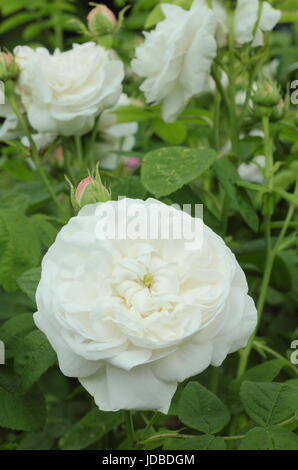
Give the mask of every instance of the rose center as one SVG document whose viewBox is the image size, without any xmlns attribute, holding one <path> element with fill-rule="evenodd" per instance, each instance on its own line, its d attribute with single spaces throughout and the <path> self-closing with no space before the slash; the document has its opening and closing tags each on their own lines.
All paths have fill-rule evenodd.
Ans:
<svg viewBox="0 0 298 470">
<path fill-rule="evenodd" d="M 150 289 L 152 287 L 153 281 L 153 277 L 151 273 L 148 273 L 144 275 L 142 282 L 143 286 Z"/>
</svg>

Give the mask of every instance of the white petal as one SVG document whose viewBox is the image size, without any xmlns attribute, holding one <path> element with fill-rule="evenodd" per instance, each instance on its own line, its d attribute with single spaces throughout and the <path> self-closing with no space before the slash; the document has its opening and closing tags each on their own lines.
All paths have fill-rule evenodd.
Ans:
<svg viewBox="0 0 298 470">
<path fill-rule="evenodd" d="M 175 352 L 161 359 L 155 363 L 153 363 L 153 369 L 157 376 L 165 380 L 182 382 L 185 379 L 198 374 L 205 370 L 210 364 L 213 348 L 211 342 L 201 343 L 203 344 L 197 344 L 193 342 L 187 342 L 187 343 L 180 345 Z"/>
<path fill-rule="evenodd" d="M 150 410 L 155 409 L 167 414 L 172 398 L 175 392 L 177 384 L 174 382 L 167 382 L 159 379 L 154 375 L 151 365 L 140 366 L 135 368 L 128 372 L 108 364 L 106 368 L 101 370 L 91 376 L 79 379 L 81 383 L 94 398 L 96 403 L 102 411 L 130 410 Z"/>
<path fill-rule="evenodd" d="M 100 362 L 89 361 L 74 353 L 66 343 L 61 335 L 58 327 L 55 327 L 54 323 L 49 321 L 45 315 L 37 311 L 34 315 L 34 320 L 37 326 L 47 337 L 54 350 L 56 351 L 60 368 L 64 375 L 69 377 L 88 376 L 98 370 L 100 366 Z"/>
</svg>

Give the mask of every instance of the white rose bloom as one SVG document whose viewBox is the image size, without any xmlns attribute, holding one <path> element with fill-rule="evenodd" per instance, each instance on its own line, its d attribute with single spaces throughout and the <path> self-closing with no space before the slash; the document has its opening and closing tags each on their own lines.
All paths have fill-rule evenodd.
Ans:
<svg viewBox="0 0 298 470">
<path fill-rule="evenodd" d="M 244 180 L 250 182 L 259 184 L 263 184 L 264 182 L 264 175 L 262 170 L 265 168 L 266 162 L 265 156 L 260 155 L 260 156 L 255 157 L 250 163 L 243 163 L 239 166 L 238 171 L 240 177 Z"/>
<path fill-rule="evenodd" d="M 43 48 L 32 49 L 26 46 L 19 46 L 15 49 L 16 59 L 21 71 L 18 83 L 18 89 L 24 106 L 28 114 L 29 121 L 33 128 L 39 132 L 51 133 L 65 135 L 81 135 L 91 130 L 97 115 L 104 110 L 115 105 L 119 98 L 122 88 L 121 83 L 124 76 L 124 71 L 122 61 L 113 58 L 110 52 L 92 42 L 79 45 L 75 44 L 71 50 L 62 53 L 58 48 L 52 56 L 47 49 Z"/>
<path fill-rule="evenodd" d="M 144 32 L 145 42 L 136 49 L 136 57 L 132 62 L 132 67 L 134 72 L 145 79 L 141 87 L 148 103 L 162 103 L 162 114 L 164 121 L 173 122 L 186 105 L 188 100 L 204 90 L 208 79 L 213 59 L 216 55 L 216 47 L 215 33 L 216 23 L 214 13 L 200 0 L 194 0 L 191 9 L 187 11 L 177 6 L 163 3 L 161 7 L 165 16 L 165 20 L 161 21 L 152 32 Z"/>
<path fill-rule="evenodd" d="M 228 39 L 227 41 L 229 29 L 229 17 L 227 12 L 224 6 L 223 5 L 221 0 L 213 0 L 212 6 L 216 19 L 216 39 L 219 47 L 223 47 L 227 45 Z"/>
<path fill-rule="evenodd" d="M 274 9 L 267 1 L 263 2 L 259 23 L 254 36 L 254 30 L 257 22 L 259 9 L 259 0 L 238 0 L 234 20 L 234 31 L 235 41 L 238 46 L 252 41 L 252 47 L 263 46 L 263 32 L 272 30 L 278 22 L 281 16 L 281 11 Z M 229 17 L 227 11 L 224 6 L 222 0 L 213 0 L 212 6 L 216 19 L 216 38 L 219 46 L 222 47 L 226 46 L 228 42 L 229 26 Z"/>
<path fill-rule="evenodd" d="M 191 251 L 185 249 L 185 239 L 167 239 L 122 239 L 102 236 L 103 226 L 111 228 L 115 221 L 118 228 L 126 225 L 128 211 L 132 210 L 129 220 L 134 220 L 137 212 L 155 227 L 169 219 L 173 229 L 181 227 L 181 219 L 194 220 L 188 215 L 153 199 L 147 201 L 124 199 L 120 201 L 86 205 L 61 231 L 42 262 L 42 274 L 36 296 L 38 311 L 34 316 L 36 324 L 46 335 L 57 353 L 60 367 L 65 376 L 78 377 L 101 410 L 136 409 L 158 409 L 166 414 L 178 383 L 201 372 L 211 364 L 219 366 L 229 353 L 245 346 L 256 325 L 257 314 L 253 300 L 248 295 L 246 278 L 235 257 L 219 236 L 201 222 L 202 247 Z M 153 212 L 159 219 L 151 219 Z M 103 217 L 108 215 L 106 226 Z"/>
<path fill-rule="evenodd" d="M 241 45 L 252 41 L 252 47 L 263 46 L 263 32 L 270 31 L 276 26 L 281 16 L 281 12 L 275 9 L 266 1 L 262 3 L 262 10 L 258 26 L 254 35 L 255 24 L 257 23 L 259 7 L 259 0 L 238 0 L 235 15 L 235 39 L 237 43 Z"/>
<path fill-rule="evenodd" d="M 41 134 L 32 134 L 32 138 L 36 146 L 37 150 L 40 150 L 47 147 L 54 141 L 56 137 L 54 134 L 43 133 Z M 29 148 L 30 147 L 30 143 L 28 137 L 25 136 L 21 138 L 21 142 L 24 146 Z"/>
<path fill-rule="evenodd" d="M 0 118 L 4 118 L 4 119 L 0 127 L 0 141 L 7 140 L 12 140 L 17 138 L 23 135 L 23 132 L 21 128 L 17 117 L 10 105 L 6 101 L 6 99 L 3 87 L 0 87 Z"/>
<path fill-rule="evenodd" d="M 127 106 L 132 104 L 132 100 L 124 93 L 122 93 L 116 106 L 111 109 L 104 111 L 101 116 L 99 122 L 99 130 L 102 140 L 103 141 L 95 143 L 95 152 L 99 159 L 101 168 L 112 170 L 116 168 L 120 157 L 122 156 L 114 151 L 123 151 L 127 152 L 132 150 L 135 144 L 135 135 L 138 130 L 138 122 L 121 123 L 117 123 L 117 118 L 113 111 L 122 106 Z M 123 156 L 124 160 L 124 162 L 127 159 Z"/>
</svg>

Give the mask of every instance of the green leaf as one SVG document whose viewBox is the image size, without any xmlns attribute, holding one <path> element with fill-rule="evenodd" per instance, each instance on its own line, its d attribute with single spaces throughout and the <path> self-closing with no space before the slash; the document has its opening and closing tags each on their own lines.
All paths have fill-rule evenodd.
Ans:
<svg viewBox="0 0 298 470">
<path fill-rule="evenodd" d="M 276 188 L 274 192 L 292 204 L 293 204 L 296 206 L 298 206 L 298 195 L 297 195 L 290 193 L 284 191 Z"/>
<path fill-rule="evenodd" d="M 45 335 L 39 331 L 33 331 L 23 339 L 18 348 L 15 357 L 15 363 L 14 361 L 15 370 L 20 379 L 20 383 L 24 389 L 27 389 L 33 385 L 48 368 L 55 364 L 56 360 L 56 354 L 50 345 Z"/>
<path fill-rule="evenodd" d="M 1 368 L 0 373 L 0 401 L 1 405 L 0 410 L 0 426 L 20 431 L 37 431 L 41 429 L 45 422 L 45 406 L 44 399 L 38 388 L 33 388 L 25 393 L 21 393 L 20 385 L 18 381 L 9 370 Z"/>
<path fill-rule="evenodd" d="M 16 315 L 8 320 L 1 326 L 0 331 L 0 340 L 4 342 L 6 346 L 10 347 L 20 340 L 25 335 L 32 331 L 35 327 L 33 319 L 33 314 L 29 313 L 22 314 Z"/>
<path fill-rule="evenodd" d="M 242 441 L 239 447 L 239 450 L 298 450 L 298 436 L 292 432 L 282 427 L 275 426 L 268 429 L 257 427 L 250 430 Z"/>
<path fill-rule="evenodd" d="M 209 434 L 215 433 L 219 431 L 229 422 L 230 414 L 227 408 L 219 398 L 199 383 L 195 382 L 190 382 L 185 387 L 181 395 L 178 406 L 178 417 L 185 425 L 202 432 Z"/>
<path fill-rule="evenodd" d="M 214 168 L 217 178 L 224 189 L 232 204 L 237 209 L 238 209 L 246 223 L 253 231 L 257 232 L 259 223 L 257 214 L 244 188 L 236 186 L 240 179 L 236 169 L 230 160 L 226 157 L 224 157 L 214 163 Z"/>
<path fill-rule="evenodd" d="M 165 147 L 148 153 L 144 158 L 141 170 L 141 176 L 142 182 L 146 189 L 157 197 L 166 196 L 176 191 L 186 184 L 194 180 L 206 171 L 214 161 L 216 157 L 216 152 L 211 148 L 192 149 L 181 147 Z"/>
<path fill-rule="evenodd" d="M 17 279 L 17 283 L 22 292 L 24 292 L 35 304 L 35 295 L 38 284 L 40 280 L 41 274 L 41 268 L 33 268 L 27 271 L 26 271 Z"/>
<path fill-rule="evenodd" d="M 187 129 L 184 123 L 177 121 L 173 123 L 167 123 L 160 119 L 158 120 L 154 120 L 152 124 L 154 132 L 163 140 L 168 143 L 174 145 L 181 145 L 184 141 L 187 135 Z"/>
<path fill-rule="evenodd" d="M 150 13 L 148 16 L 144 26 L 145 29 L 148 29 L 156 25 L 156 24 L 164 19 L 164 15 L 160 6 L 161 5 L 157 5 Z M 166 3 L 171 3 L 170 1 Z"/>
<path fill-rule="evenodd" d="M 34 225 L 41 244 L 43 247 L 48 248 L 53 244 L 57 235 L 57 229 L 45 218 L 47 217 L 42 214 L 36 214 L 31 217 L 31 219 Z"/>
<path fill-rule="evenodd" d="M 294 416 L 298 408 L 297 393 L 296 387 L 282 383 L 252 382 L 246 381 L 241 385 L 240 395 L 243 405 L 247 413 L 254 422 L 262 426 L 267 426 L 280 423 Z"/>
<path fill-rule="evenodd" d="M 32 21 L 36 18 L 36 14 L 34 13 L 22 12 L 12 16 L 1 22 L 0 30 L 0 34 L 3 34 L 21 25 L 30 21 Z"/>
<path fill-rule="evenodd" d="M 164 450 L 226 450 L 226 443 L 222 438 L 211 435 L 196 436 L 192 438 L 182 439 L 181 438 L 169 439 L 163 447 Z"/>
<path fill-rule="evenodd" d="M 138 176 L 130 176 L 130 177 L 112 187 L 112 199 L 117 201 L 119 197 L 123 196 L 134 199 L 144 199 L 147 192 Z"/>
<path fill-rule="evenodd" d="M 27 217 L 19 210 L 0 210 L 0 282 L 6 290 L 13 291 L 17 289 L 16 279 L 25 271 L 39 264 L 40 258 L 40 244 L 31 220 Z"/>
<path fill-rule="evenodd" d="M 65 450 L 77 450 L 84 449 L 102 438 L 106 434 L 117 427 L 123 420 L 123 416 L 121 412 L 105 412 L 101 411 L 97 408 L 95 408 L 86 415 L 69 430 L 60 440 L 59 447 Z"/>
<path fill-rule="evenodd" d="M 270 382 L 274 380 L 284 365 L 284 361 L 280 359 L 274 359 L 272 360 L 263 362 L 263 363 L 249 369 L 237 380 L 236 380 L 231 383 L 231 387 L 238 390 L 241 384 L 245 381 L 259 382 L 261 381 L 266 382 Z"/>
<path fill-rule="evenodd" d="M 160 108 L 155 106 L 150 108 L 140 108 L 136 106 L 131 105 L 127 106 L 122 106 L 118 108 L 111 113 L 116 115 L 118 123 L 135 122 L 145 122 L 151 119 L 155 119 L 160 117 Z"/>
</svg>

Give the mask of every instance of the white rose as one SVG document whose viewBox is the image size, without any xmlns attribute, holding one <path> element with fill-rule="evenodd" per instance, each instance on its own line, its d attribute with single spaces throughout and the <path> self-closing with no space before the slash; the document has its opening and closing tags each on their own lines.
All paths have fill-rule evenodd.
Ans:
<svg viewBox="0 0 298 470">
<path fill-rule="evenodd" d="M 114 151 L 122 151 L 127 152 L 132 150 L 135 144 L 135 135 L 138 130 L 138 122 L 121 123 L 117 123 L 117 118 L 113 111 L 119 107 L 131 105 L 133 101 L 124 93 L 122 93 L 116 106 L 111 109 L 104 111 L 101 116 L 99 122 L 99 130 L 102 140 L 103 141 L 95 143 L 95 152 L 99 159 L 101 168 L 112 170 L 116 168 L 118 162 L 121 157 L 122 156 Z M 122 157 L 125 162 L 127 157 Z"/>
<path fill-rule="evenodd" d="M 194 0 L 191 9 L 187 11 L 175 5 L 163 4 L 161 6 L 166 19 L 161 21 L 152 32 L 145 32 L 145 42 L 136 49 L 136 57 L 132 62 L 132 67 L 134 72 L 145 79 L 141 87 L 148 103 L 162 103 L 162 113 L 164 121 L 173 122 L 186 105 L 188 100 L 204 90 L 208 79 L 213 59 L 216 55 L 215 29 L 216 25 L 214 13 L 200 0 Z"/>
<path fill-rule="evenodd" d="M 110 52 L 92 42 L 79 45 L 74 44 L 72 49 L 66 52 L 61 52 L 58 48 L 52 56 L 46 48 L 38 48 L 34 50 L 26 46 L 19 46 L 15 49 L 16 59 L 21 71 L 18 83 L 18 89 L 24 106 L 28 114 L 28 118 L 33 128 L 40 132 L 68 135 L 81 135 L 91 130 L 97 115 L 105 109 L 114 106 L 119 98 L 122 88 L 121 84 L 124 74 L 122 62 L 112 57 Z"/>
<path fill-rule="evenodd" d="M 278 22 L 281 16 L 281 12 L 275 9 L 266 1 L 262 2 L 262 9 L 260 19 L 257 27 L 255 31 L 259 10 L 259 0 L 238 0 L 234 19 L 234 38 L 237 45 L 242 45 L 251 41 L 253 47 L 262 46 L 263 44 L 263 32 L 272 30 Z M 216 19 L 216 38 L 219 46 L 221 47 L 226 46 L 228 42 L 229 26 L 229 16 L 221 0 L 213 0 L 213 4 L 212 6 Z"/>
<path fill-rule="evenodd" d="M 116 227 L 122 227 L 138 213 L 155 227 L 169 219 L 172 229 L 177 229 L 182 220 L 194 220 L 183 212 L 152 199 L 145 201 L 125 199 L 119 201 L 86 205 L 61 231 L 42 262 L 42 274 L 36 297 L 38 310 L 34 317 L 37 325 L 46 335 L 57 353 L 60 367 L 65 375 L 78 378 L 102 410 L 135 409 L 157 409 L 166 413 L 178 383 L 201 372 L 211 364 L 219 366 L 228 354 L 244 346 L 256 325 L 257 314 L 253 300 L 248 295 L 246 278 L 235 257 L 220 237 L 202 223 L 202 246 L 195 251 L 186 251 L 184 239 L 151 239 L 120 239 L 100 236 L 103 226 L 111 228 L 116 220 Z M 103 217 L 108 211 L 109 215 L 105 223 Z"/>
<path fill-rule="evenodd" d="M 239 166 L 238 171 L 239 175 L 243 180 L 254 183 L 263 184 L 264 182 L 264 173 L 262 170 L 265 168 L 266 162 L 265 156 L 259 155 L 261 156 L 257 156 L 249 163 L 243 163 Z"/>
<path fill-rule="evenodd" d="M 37 150 L 40 150 L 47 147 L 55 140 L 56 136 L 53 134 L 46 133 L 42 133 L 40 134 L 32 134 L 32 138 L 36 146 Z M 25 136 L 21 138 L 21 143 L 26 147 L 30 148 L 30 143 L 28 137 Z"/>
<path fill-rule="evenodd" d="M 235 15 L 235 38 L 237 43 L 241 45 L 252 41 L 252 47 L 263 46 L 263 32 L 270 31 L 276 26 L 281 16 L 281 12 L 275 9 L 266 1 L 262 3 L 262 10 L 259 22 L 255 34 L 254 33 L 255 26 L 258 18 L 259 4 L 259 0 L 238 0 Z"/>
<path fill-rule="evenodd" d="M 23 135 L 23 132 L 21 128 L 17 117 L 10 105 L 6 101 L 6 99 L 3 87 L 0 87 L 0 117 L 5 119 L 4 120 L 0 127 L 0 141 L 7 140 L 12 140 L 19 137 Z"/>
</svg>

